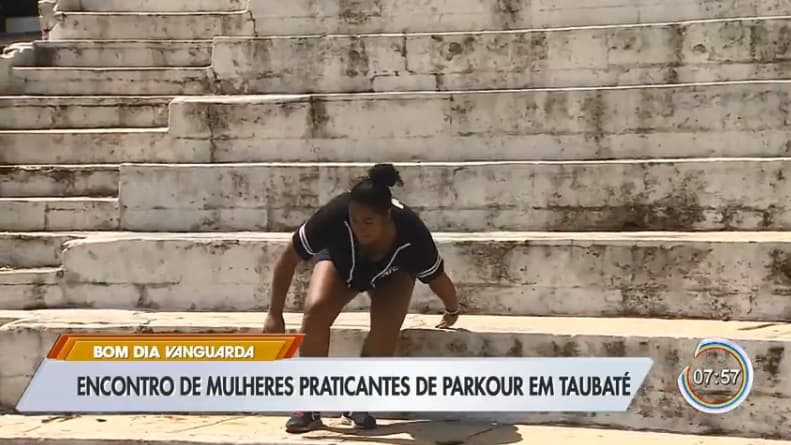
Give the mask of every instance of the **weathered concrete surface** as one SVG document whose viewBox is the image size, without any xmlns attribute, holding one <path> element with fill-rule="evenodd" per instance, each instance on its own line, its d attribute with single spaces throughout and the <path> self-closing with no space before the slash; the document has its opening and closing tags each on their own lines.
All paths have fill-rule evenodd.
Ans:
<svg viewBox="0 0 791 445">
<path fill-rule="evenodd" d="M 186 1 L 170 0 L 166 2 L 159 0 L 58 0 L 58 11 L 119 12 L 188 12 L 211 11 L 229 11 L 242 10 L 246 8 L 247 0 L 190 0 Z"/>
<path fill-rule="evenodd" d="M 104 165 L 42 166 L 18 166 L 0 166 L 0 197 L 102 197 L 117 196 L 118 190 L 119 172 L 117 167 Z"/>
<path fill-rule="evenodd" d="M 255 19 L 255 32 L 260 35 L 339 34 L 463 31 L 515 29 L 665 22 L 719 18 L 776 16 L 791 15 L 791 4 L 786 0 L 644 0 L 509 0 L 498 1 L 462 0 L 335 0 L 320 2 L 309 0 L 294 0 L 285 5 L 266 0 L 250 0 L 249 7 Z"/>
<path fill-rule="evenodd" d="M 458 443 L 468 445 L 507 445 L 514 444 L 555 445 L 559 443 L 573 443 L 583 445 L 610 445 L 614 443 L 630 443 L 652 445 L 789 445 L 790 441 L 714 436 L 701 436 L 574 427 L 510 425 L 494 425 L 487 423 L 472 423 L 386 420 L 380 418 L 378 430 L 368 432 L 353 431 L 337 418 L 325 417 L 324 423 L 329 428 L 300 435 L 284 433 L 285 417 L 269 416 L 143 416 L 139 415 L 87 416 L 29 416 L 5 415 L 0 418 L 0 445 L 21 445 L 33 440 L 42 445 L 136 445 L 144 442 L 152 445 L 189 443 L 195 445 L 253 444 L 258 445 L 334 445 L 340 443 L 347 445 L 361 445 L 373 443 L 427 445 Z M 146 431 L 141 439 L 139 431 Z"/>
<path fill-rule="evenodd" d="M 93 235 L 91 232 L 76 232 L 72 233 L 56 232 L 43 232 L 21 233 L 6 232 L 0 234 L 0 265 L 16 268 L 28 268 L 59 267 L 61 263 L 61 253 L 63 249 L 63 243 L 69 240 Z"/>
<path fill-rule="evenodd" d="M 50 39 L 55 40 L 82 39 L 87 40 L 116 40 L 133 39 L 146 40 L 200 40 L 222 35 L 227 36 L 254 35 L 254 22 L 249 12 L 240 11 L 238 12 L 191 12 L 169 13 L 125 12 L 105 12 L 99 13 L 65 12 L 55 15 L 58 21 L 50 35 Z"/>
<path fill-rule="evenodd" d="M 434 235 L 467 313 L 513 315 L 623 316 L 677 317 L 771 321 L 776 320 L 791 321 L 791 265 L 791 234 L 787 232 L 722 232 L 708 233 L 637 232 L 625 233 L 440 233 Z M 272 266 L 291 235 L 287 233 L 192 233 L 176 234 L 108 233 L 67 241 L 60 257 L 64 270 L 64 306 L 89 308 L 212 311 L 264 310 L 269 306 Z M 289 310 L 301 311 L 309 276 L 310 264 L 301 265 L 286 300 Z M 410 309 L 415 313 L 440 313 L 442 305 L 426 286 L 418 285 Z M 347 310 L 366 310 L 370 301 L 363 293 L 348 306 Z"/>
<path fill-rule="evenodd" d="M 516 88 L 633 85 L 783 78 L 791 67 L 791 52 L 785 42 L 791 18 L 774 19 L 710 21 L 638 26 L 567 28 L 547 31 L 535 30 L 472 32 L 445 34 L 401 34 L 350 36 L 312 36 L 288 38 L 258 38 L 220 37 L 215 39 L 213 67 L 223 93 L 243 93 L 365 92 L 378 91 L 503 89 Z"/>
<path fill-rule="evenodd" d="M 26 310 L 59 306 L 64 299 L 63 292 L 60 282 L 61 270 L 57 268 L 16 269 L 0 266 L 0 304 L 5 308 L 22 309 Z"/>
<path fill-rule="evenodd" d="M 0 164 L 77 164 L 100 163 L 142 162 L 208 162 L 212 161 L 210 141 L 187 141 L 173 140 L 165 129 L 106 128 L 102 129 L 37 130 L 0 131 Z"/>
<path fill-rule="evenodd" d="M 170 127 L 172 135 L 189 140 L 213 140 L 215 162 L 319 161 L 368 162 L 392 161 L 555 160 L 686 157 L 783 156 L 791 152 L 791 138 L 786 128 L 791 104 L 791 82 L 775 81 L 641 87 L 548 89 L 448 93 L 444 92 L 311 95 L 289 95 L 176 98 L 170 105 Z"/>
<path fill-rule="evenodd" d="M 71 230 L 117 230 L 119 226 L 119 207 L 117 198 L 88 198 L 82 197 L 48 198 L 0 198 L 0 231 L 35 231 L 42 230 L 46 231 Z"/>
<path fill-rule="evenodd" d="M 210 91 L 213 85 L 208 68 L 176 68 L 170 67 L 102 68 L 81 67 L 77 68 L 65 67 L 14 67 L 14 76 L 19 77 L 24 84 L 24 94 L 35 95 L 150 95 L 184 95 L 203 94 Z"/>
<path fill-rule="evenodd" d="M 473 417 L 530 424 L 568 422 L 580 425 L 662 430 L 686 433 L 707 433 L 784 438 L 790 438 L 791 395 L 790 362 L 786 357 L 791 346 L 791 326 L 784 324 L 733 322 L 591 318 L 499 317 L 462 316 L 458 324 L 459 331 L 441 331 L 430 328 L 439 321 L 439 316 L 407 315 L 401 338 L 400 355 L 416 356 L 651 356 L 654 366 L 628 413 L 587 415 L 526 413 L 513 415 L 488 414 L 455 414 L 457 420 Z M 13 312 L 0 313 L 0 319 L 23 318 L 7 322 L 0 330 L 0 356 L 12 356 L 18 358 L 0 369 L 0 405 L 8 407 L 16 403 L 39 361 L 51 347 L 59 333 L 66 331 L 158 332 L 233 331 L 260 331 L 264 314 L 248 313 L 203 314 L 189 313 L 151 313 L 111 311 L 31 311 L 23 313 Z M 750 354 L 755 366 L 755 381 L 748 403 L 727 415 L 713 416 L 697 412 L 685 403 L 678 391 L 675 380 L 679 372 L 691 361 L 695 346 L 701 338 L 727 338 L 738 342 Z M 358 354 L 368 328 L 368 313 L 340 315 L 333 331 L 331 356 L 353 356 Z M 298 327 L 300 315 L 288 314 L 287 323 L 290 331 Z"/>
<path fill-rule="evenodd" d="M 112 128 L 117 127 L 130 128 L 168 127 L 168 107 L 171 97 L 67 97 L 49 96 L 45 97 L 23 96 L 0 96 L 0 130 L 58 129 L 75 128 Z"/>
<path fill-rule="evenodd" d="M 21 64 L 29 64 L 34 56 L 31 43 L 19 43 L 12 44 L 4 49 L 0 54 L 0 94 L 17 94 L 22 89 L 21 80 L 14 75 L 14 66 Z"/>
<path fill-rule="evenodd" d="M 474 163 L 396 163 L 406 185 L 393 190 L 397 197 L 417 210 L 432 229 L 442 231 L 495 231 L 546 230 L 557 231 L 680 230 L 785 230 L 791 228 L 791 184 L 788 180 L 791 158 L 711 158 L 693 160 L 633 161 L 537 161 Z M 122 227 L 126 230 L 157 231 L 277 231 L 294 229 L 318 207 L 339 193 L 349 190 L 358 178 L 365 175 L 370 165 L 358 163 L 281 163 L 277 164 L 122 165 L 119 194 L 122 210 Z"/>
<path fill-rule="evenodd" d="M 207 66 L 211 64 L 212 41 L 114 41 L 48 40 L 33 42 L 35 55 L 32 61 L 34 66 L 91 67 L 191 67 Z"/>
</svg>

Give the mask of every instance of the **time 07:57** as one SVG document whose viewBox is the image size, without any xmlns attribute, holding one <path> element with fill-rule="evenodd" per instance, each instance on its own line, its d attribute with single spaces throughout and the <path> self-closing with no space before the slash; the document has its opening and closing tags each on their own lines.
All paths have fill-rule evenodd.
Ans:
<svg viewBox="0 0 791 445">
<path fill-rule="evenodd" d="M 692 373 L 692 383 L 695 385 L 709 385 L 713 383 L 715 385 L 734 385 L 738 383 L 740 379 L 741 373 L 741 369 L 721 369 L 717 370 L 704 368 L 697 368 Z"/>
</svg>

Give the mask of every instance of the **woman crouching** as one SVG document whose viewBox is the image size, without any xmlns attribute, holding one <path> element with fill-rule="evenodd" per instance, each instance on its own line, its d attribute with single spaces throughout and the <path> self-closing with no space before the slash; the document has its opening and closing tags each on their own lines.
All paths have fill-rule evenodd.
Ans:
<svg viewBox="0 0 791 445">
<path fill-rule="evenodd" d="M 301 328 L 304 338 L 298 354 L 302 357 L 328 357 L 331 326 L 347 304 L 362 291 L 370 295 L 370 329 L 361 355 L 365 357 L 389 357 L 395 354 L 402 324 L 408 312 L 416 279 L 427 284 L 444 303 L 445 313 L 437 328 L 450 328 L 457 320 L 460 308 L 454 285 L 444 271 L 444 264 L 430 232 L 417 214 L 392 197 L 390 187 L 403 182 L 392 164 L 378 164 L 370 169 L 368 177 L 361 180 L 348 192 L 342 193 L 317 210 L 293 235 L 290 244 L 281 255 L 274 268 L 271 302 L 264 328 L 265 333 L 285 333 L 283 313 L 287 293 L 299 261 L 316 260 L 309 283 Z M 286 430 L 292 433 L 306 432 L 323 426 L 319 412 L 296 412 L 287 421 Z M 376 427 L 376 419 L 367 412 L 346 412 L 343 417 L 353 422 L 356 428 L 369 429 Z"/>
</svg>

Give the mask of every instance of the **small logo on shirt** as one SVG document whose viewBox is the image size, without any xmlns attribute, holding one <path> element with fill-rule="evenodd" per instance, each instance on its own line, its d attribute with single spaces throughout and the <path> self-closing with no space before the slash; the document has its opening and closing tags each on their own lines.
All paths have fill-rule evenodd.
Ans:
<svg viewBox="0 0 791 445">
<path fill-rule="evenodd" d="M 381 278 L 387 277 L 387 276 L 391 275 L 399 270 L 399 267 L 395 266 L 394 266 L 387 269 L 381 274 Z"/>
</svg>

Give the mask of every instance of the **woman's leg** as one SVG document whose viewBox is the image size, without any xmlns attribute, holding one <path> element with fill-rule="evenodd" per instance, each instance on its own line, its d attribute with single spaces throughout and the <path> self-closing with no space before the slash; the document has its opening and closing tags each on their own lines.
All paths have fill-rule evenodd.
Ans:
<svg viewBox="0 0 791 445">
<path fill-rule="evenodd" d="M 300 357 L 328 357 L 331 326 L 345 306 L 356 296 L 357 292 L 345 286 L 332 262 L 326 260 L 317 262 L 314 267 L 308 288 L 304 308 L 301 331 L 305 335 L 300 348 Z"/>
<path fill-rule="evenodd" d="M 390 357 L 394 355 L 397 349 L 402 325 L 409 309 L 416 279 L 405 273 L 397 272 L 379 287 L 368 292 L 371 298 L 370 319 L 371 327 L 362 352 L 362 357 Z"/>
<path fill-rule="evenodd" d="M 362 353 L 362 357 L 390 357 L 394 355 L 397 349 L 402 325 L 409 308 L 415 283 L 415 279 L 405 273 L 397 272 L 378 287 L 368 292 L 371 298 L 370 319 L 371 328 L 365 342 Z M 365 429 L 371 429 L 377 427 L 376 419 L 367 412 L 348 412 L 343 415 L 352 422 L 356 428 Z"/>
<path fill-rule="evenodd" d="M 322 260 L 315 264 L 309 284 L 304 307 L 304 312 L 301 329 L 304 336 L 299 353 L 300 357 L 328 357 L 331 327 L 342 310 L 355 296 L 357 292 L 346 287 L 339 276 L 332 262 L 328 260 Z M 286 430 L 291 433 L 303 433 L 321 427 L 322 423 L 319 413 L 311 412 L 297 412 L 292 415 L 286 425 Z"/>
</svg>

